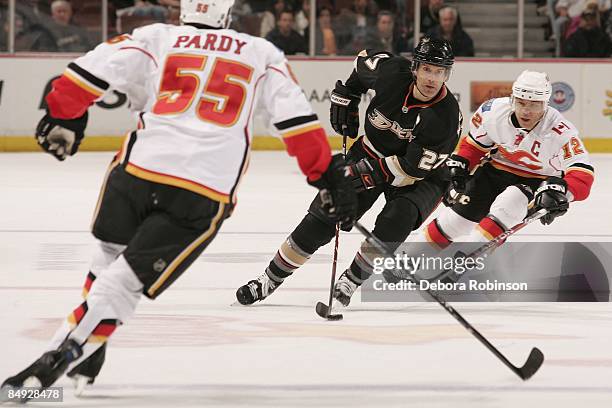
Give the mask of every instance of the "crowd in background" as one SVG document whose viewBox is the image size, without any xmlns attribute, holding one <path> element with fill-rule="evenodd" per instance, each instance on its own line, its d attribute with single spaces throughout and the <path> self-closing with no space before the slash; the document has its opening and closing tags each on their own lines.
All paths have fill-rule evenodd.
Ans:
<svg viewBox="0 0 612 408">
<path fill-rule="evenodd" d="M 547 9 L 552 21 L 552 37 L 556 42 L 562 57 L 580 57 L 584 58 L 601 57 L 609 57 L 612 53 L 612 19 L 611 0 L 549 0 L 549 5 Z"/>
<path fill-rule="evenodd" d="M 314 25 L 315 55 L 354 55 L 362 49 L 372 48 L 397 53 L 410 52 L 414 39 L 414 0 L 317 0 L 316 21 L 311 25 L 310 0 L 236 0 L 232 13 L 232 28 L 268 39 L 288 55 L 308 54 L 310 31 Z M 92 48 L 101 38 L 100 0 L 20 0 L 17 5 L 15 24 L 15 50 L 20 51 L 49 52 L 82 52 Z M 538 12 L 550 15 L 549 37 L 556 42 L 561 56 L 574 57 L 609 57 L 612 52 L 612 17 L 610 0 L 540 0 Z M 478 52 L 478 46 L 464 29 L 457 9 L 443 0 L 422 0 L 419 37 L 425 35 L 449 40 L 456 56 L 469 57 Z M 130 31 L 139 26 L 156 22 L 179 23 L 180 0 L 110 0 L 108 36 Z M 0 52 L 8 49 L 8 35 L 7 0 L 0 0 L 0 22 L 3 27 L 0 43 Z"/>
</svg>

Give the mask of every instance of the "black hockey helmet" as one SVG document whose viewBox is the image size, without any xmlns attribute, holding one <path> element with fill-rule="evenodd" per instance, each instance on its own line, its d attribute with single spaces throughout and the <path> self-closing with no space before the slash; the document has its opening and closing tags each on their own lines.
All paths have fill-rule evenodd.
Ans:
<svg viewBox="0 0 612 408">
<path fill-rule="evenodd" d="M 413 53 L 412 66 L 412 70 L 416 70 L 418 67 L 418 63 L 426 63 L 447 68 L 451 68 L 454 62 L 454 55 L 450 43 L 444 40 L 427 37 L 423 37 L 415 48 Z"/>
</svg>

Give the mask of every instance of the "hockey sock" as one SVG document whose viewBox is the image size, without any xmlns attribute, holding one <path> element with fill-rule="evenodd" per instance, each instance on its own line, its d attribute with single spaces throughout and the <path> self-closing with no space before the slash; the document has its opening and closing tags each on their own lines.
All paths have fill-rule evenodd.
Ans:
<svg viewBox="0 0 612 408">
<path fill-rule="evenodd" d="M 367 241 L 363 241 L 358 252 L 357 253 L 347 272 L 347 277 L 352 281 L 358 285 L 360 285 L 373 274 L 373 269 L 374 259 L 383 256 L 376 248 L 370 245 Z"/>
<path fill-rule="evenodd" d="M 268 276 L 274 281 L 280 283 L 294 272 L 298 268 L 308 261 L 312 254 L 310 254 L 299 247 L 292 238 L 290 235 L 281 246 L 265 271 Z"/>
<path fill-rule="evenodd" d="M 71 363 L 69 370 L 78 365 L 96 351 L 101 345 L 105 343 L 118 326 L 128 320 L 133 314 L 142 293 L 143 285 L 138 279 L 123 256 L 119 256 L 116 261 L 112 263 L 106 271 L 97 278 L 86 300 L 77 307 L 54 335 L 52 344 L 60 344 L 68 337 L 76 341 L 83 349 L 83 356 Z"/>
<path fill-rule="evenodd" d="M 472 234 L 470 235 L 469 240 L 471 242 L 485 242 L 489 241 L 493 239 L 505 231 L 506 228 L 501 222 L 491 215 L 490 215 L 482 219 Z"/>
<path fill-rule="evenodd" d="M 440 228 L 436 219 L 432 220 L 424 230 L 424 234 L 427 241 L 432 244 L 439 249 L 444 249 L 449 246 L 452 242 L 445 234 Z"/>
<path fill-rule="evenodd" d="M 125 245 L 116 244 L 102 241 L 98 241 L 98 244 L 92 258 L 92 262 L 83 287 L 82 295 L 83 299 L 86 299 L 93 283 L 96 279 L 98 275 L 108 268 L 111 263 L 116 260 L 119 255 L 123 252 L 126 247 Z"/>
</svg>

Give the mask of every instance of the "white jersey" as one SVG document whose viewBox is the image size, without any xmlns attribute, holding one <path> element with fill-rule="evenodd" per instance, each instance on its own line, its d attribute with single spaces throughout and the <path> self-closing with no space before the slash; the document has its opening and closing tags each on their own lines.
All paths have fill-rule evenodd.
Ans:
<svg viewBox="0 0 612 408">
<path fill-rule="evenodd" d="M 512 108 L 509 97 L 492 99 L 482 104 L 471 119 L 469 135 L 465 141 L 483 151 L 491 151 L 491 165 L 499 169 L 527 177 L 545 178 L 549 176 L 557 176 L 562 177 L 570 168 L 583 171 L 592 171 L 588 153 L 579 137 L 578 129 L 557 110 L 549 106 L 540 122 L 530 131 L 515 126 L 512 121 Z"/>
<path fill-rule="evenodd" d="M 64 75 L 84 89 L 100 98 L 113 89 L 126 93 L 133 109 L 140 115 L 139 129 L 127 139 L 121 153 L 121 159 L 126 162 L 126 171 L 140 178 L 184 188 L 225 203 L 232 201 L 238 183 L 247 166 L 252 135 L 254 106 L 258 101 L 281 136 L 287 138 L 321 126 L 291 72 L 284 54 L 266 40 L 227 29 L 199 29 L 189 25 L 181 26 L 154 24 L 134 30 L 133 35 L 122 35 L 100 45 L 68 66 Z"/>
</svg>

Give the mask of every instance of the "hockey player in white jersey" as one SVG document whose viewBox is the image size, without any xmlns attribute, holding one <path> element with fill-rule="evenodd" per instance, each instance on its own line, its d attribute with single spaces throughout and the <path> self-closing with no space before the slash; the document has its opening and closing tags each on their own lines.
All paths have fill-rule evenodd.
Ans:
<svg viewBox="0 0 612 408">
<path fill-rule="evenodd" d="M 423 229 L 426 239 L 439 248 L 446 248 L 453 240 L 469 234 L 467 241 L 484 243 L 519 223 L 526 217 L 531 203 L 532 211 L 543 208 L 549 211 L 540 221 L 546 225 L 567 212 L 570 202 L 585 200 L 589 195 L 594 178 L 594 169 L 590 162 L 588 153 L 579 137 L 579 130 L 559 112 L 548 104 L 551 93 L 551 85 L 546 73 L 523 71 L 513 84 L 511 97 L 491 99 L 482 104 L 471 119 L 469 134 L 460 144 L 457 154 L 451 156 L 447 162 L 452 180 L 454 205 L 446 209 Z"/>
<path fill-rule="evenodd" d="M 258 102 L 267 111 L 272 126 L 285 142 L 289 154 L 296 157 L 300 168 L 310 184 L 320 189 L 330 216 L 340 222 L 350 222 L 356 211 L 356 197 L 341 156 L 332 158 L 326 135 L 290 70 L 284 55 L 268 41 L 227 29 L 233 0 L 181 0 L 181 26 L 158 24 L 143 27 L 102 44 L 70 64 L 47 97 L 48 110 L 35 132 L 42 148 L 60 160 L 76 153 L 87 123 L 87 109 L 111 89 L 126 93 L 139 118 L 138 130 L 131 132 L 111 164 L 95 211 L 92 232 L 98 240 L 98 248 L 85 284 L 85 298 L 56 333 L 46 353 L 23 371 L 5 380 L 2 391 L 23 386 L 48 388 L 65 372 L 79 381 L 79 387 L 95 378 L 101 367 L 108 337 L 132 316 L 142 295 L 154 299 L 172 284 L 202 252 L 234 209 L 238 185 L 248 165 L 252 133 L 253 106 Z"/>
</svg>

